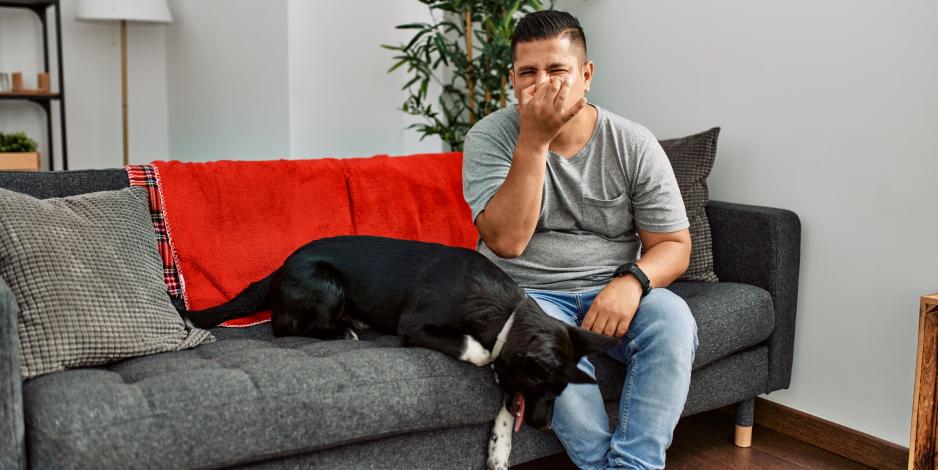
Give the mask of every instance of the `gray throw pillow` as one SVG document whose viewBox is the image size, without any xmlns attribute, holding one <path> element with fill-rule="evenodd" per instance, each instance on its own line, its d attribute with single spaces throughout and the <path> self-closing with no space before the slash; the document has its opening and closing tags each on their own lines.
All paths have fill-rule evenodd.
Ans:
<svg viewBox="0 0 938 470">
<path fill-rule="evenodd" d="M 169 301 L 144 188 L 136 187 L 44 200 L 0 188 L 0 274 L 13 292 L 19 308 L 18 334 L 21 346 L 20 364 L 23 379 L 71 367 L 99 365 L 135 356 L 190 348 L 214 339 L 209 332 L 187 326 Z"/>
<path fill-rule="evenodd" d="M 689 268 L 679 280 L 717 282 L 719 278 L 715 275 L 710 224 L 706 212 L 709 197 L 706 179 L 710 173 L 714 163 L 720 127 L 716 127 L 701 133 L 681 138 L 663 140 L 659 142 L 670 160 L 682 196 L 690 226 L 692 242 L 692 252 Z"/>
</svg>

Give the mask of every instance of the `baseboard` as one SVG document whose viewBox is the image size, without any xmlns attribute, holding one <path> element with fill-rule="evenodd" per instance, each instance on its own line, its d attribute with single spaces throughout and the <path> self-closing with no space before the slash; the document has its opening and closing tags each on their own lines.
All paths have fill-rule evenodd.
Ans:
<svg viewBox="0 0 938 470">
<path fill-rule="evenodd" d="M 762 398 L 756 398 L 754 422 L 758 426 L 769 429 L 862 464 L 878 469 L 907 469 L 908 449 L 904 447 L 824 419 Z M 753 434 L 753 442 L 758 443 L 758 430 Z M 732 412 L 732 406 L 727 408 Z"/>
</svg>

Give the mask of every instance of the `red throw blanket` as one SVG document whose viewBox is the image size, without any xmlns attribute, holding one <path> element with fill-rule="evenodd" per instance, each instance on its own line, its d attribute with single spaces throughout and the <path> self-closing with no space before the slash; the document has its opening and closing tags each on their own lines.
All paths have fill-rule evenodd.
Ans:
<svg viewBox="0 0 938 470">
<path fill-rule="evenodd" d="M 222 161 L 205 163 L 153 162 L 162 199 L 166 228 L 188 308 L 198 310 L 219 304 L 235 296 L 249 284 L 264 277 L 282 264 L 286 257 L 299 247 L 315 239 L 348 234 L 385 236 L 474 248 L 477 236 L 468 207 L 462 197 L 460 153 L 396 157 L 378 156 L 370 158 L 256 161 Z M 226 322 L 223 326 L 248 326 L 269 320 L 270 311 Z"/>
</svg>

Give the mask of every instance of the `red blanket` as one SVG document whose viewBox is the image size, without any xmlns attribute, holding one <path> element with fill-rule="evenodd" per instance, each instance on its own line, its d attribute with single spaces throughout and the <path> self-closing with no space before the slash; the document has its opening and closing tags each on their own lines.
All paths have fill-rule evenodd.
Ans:
<svg viewBox="0 0 938 470">
<path fill-rule="evenodd" d="M 205 163 L 153 162 L 163 202 L 166 226 L 188 309 L 201 309 L 221 303 L 235 296 L 249 284 L 262 278 L 281 265 L 287 256 L 299 247 L 315 239 L 345 234 L 376 235 L 435 242 L 474 249 L 477 235 L 469 209 L 462 197 L 460 153 L 395 157 L 379 156 L 370 158 L 258 161 L 222 161 Z M 248 326 L 269 320 L 269 311 L 227 322 L 223 326 Z"/>
</svg>

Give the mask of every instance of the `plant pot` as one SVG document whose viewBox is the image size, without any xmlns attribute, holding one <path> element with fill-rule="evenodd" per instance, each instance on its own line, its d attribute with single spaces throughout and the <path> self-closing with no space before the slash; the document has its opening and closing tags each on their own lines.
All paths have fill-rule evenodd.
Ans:
<svg viewBox="0 0 938 470">
<path fill-rule="evenodd" d="M 12 170 L 33 171 L 37 171 L 41 170 L 40 159 L 40 154 L 37 152 L 21 152 L 17 153 L 0 153 L 0 170 Z"/>
</svg>

